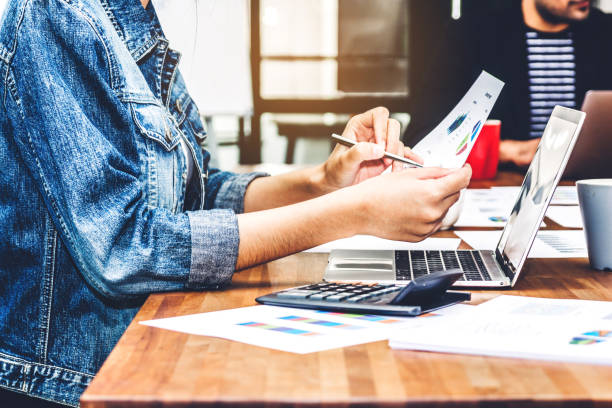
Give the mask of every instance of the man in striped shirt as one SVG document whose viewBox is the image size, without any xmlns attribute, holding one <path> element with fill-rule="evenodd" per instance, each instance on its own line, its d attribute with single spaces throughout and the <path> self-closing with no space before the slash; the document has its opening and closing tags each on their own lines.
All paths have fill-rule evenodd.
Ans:
<svg viewBox="0 0 612 408">
<path fill-rule="evenodd" d="M 411 145 L 449 111 L 483 68 L 507 83 L 490 117 L 502 120 L 502 141 L 500 145 L 500 161 L 514 166 L 525 167 L 531 162 L 543 130 L 555 104 L 579 109 L 586 91 L 592 89 L 612 89 L 612 17 L 593 7 L 591 0 L 507 0 L 496 4 L 498 9 L 465 16 L 450 25 L 445 41 L 437 47 L 432 45 L 432 53 L 438 52 L 431 61 L 424 62 L 432 67 L 428 74 L 413 90 L 416 102 L 406 140 Z"/>
<path fill-rule="evenodd" d="M 500 160 L 504 162 L 514 162 L 521 166 L 528 165 L 532 159 L 549 117 L 555 105 L 560 105 L 576 109 L 576 64 L 575 49 L 571 24 L 588 18 L 591 6 L 590 0 L 523 0 L 522 5 L 523 16 L 526 27 L 525 40 L 527 60 L 529 92 L 529 132 L 527 141 L 505 140 L 500 143 Z"/>
</svg>

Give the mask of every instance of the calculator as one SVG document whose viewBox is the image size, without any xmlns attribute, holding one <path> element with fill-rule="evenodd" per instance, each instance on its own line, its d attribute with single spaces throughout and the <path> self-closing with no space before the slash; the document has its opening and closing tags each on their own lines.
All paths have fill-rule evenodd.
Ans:
<svg viewBox="0 0 612 408">
<path fill-rule="evenodd" d="M 415 279 L 405 285 L 383 284 L 371 284 L 332 282 L 325 281 L 293 288 L 255 298 L 257 302 L 268 305 L 323 310 L 347 313 L 359 313 L 404 316 L 415 316 L 470 299 L 470 292 L 459 292 L 446 290 L 464 274 L 460 269 L 451 269 L 432 273 Z"/>
</svg>

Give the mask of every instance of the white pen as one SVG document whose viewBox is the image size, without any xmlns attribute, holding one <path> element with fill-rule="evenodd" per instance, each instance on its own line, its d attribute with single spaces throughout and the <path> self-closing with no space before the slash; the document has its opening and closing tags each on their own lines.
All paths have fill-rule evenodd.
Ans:
<svg viewBox="0 0 612 408">
<path fill-rule="evenodd" d="M 404 163 L 415 167 L 422 168 L 422 165 L 412 160 L 405 158 L 389 152 L 385 152 L 384 157 Z M 331 138 L 340 144 L 345 145 L 343 146 L 351 147 L 358 143 L 355 141 L 336 134 L 332 133 Z"/>
</svg>

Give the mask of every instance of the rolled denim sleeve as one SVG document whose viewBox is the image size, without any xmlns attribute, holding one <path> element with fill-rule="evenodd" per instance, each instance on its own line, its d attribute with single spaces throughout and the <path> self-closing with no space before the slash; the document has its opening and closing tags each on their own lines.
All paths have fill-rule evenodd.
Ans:
<svg viewBox="0 0 612 408">
<path fill-rule="evenodd" d="M 255 178 L 269 176 L 265 173 L 257 172 L 239 174 L 210 169 L 206 191 L 205 209 L 221 208 L 233 210 L 237 214 L 244 212 L 244 197 L 248 186 Z"/>
<path fill-rule="evenodd" d="M 188 212 L 191 231 L 191 241 L 192 245 L 191 256 L 191 266 L 189 276 L 189 284 L 190 288 L 219 287 L 228 285 L 231 281 L 235 267 L 238 254 L 239 234 L 236 214 L 232 210 L 224 209 L 212 210 Z"/>
<path fill-rule="evenodd" d="M 244 213 L 244 197 L 248 186 L 255 178 L 268 176 L 266 173 L 252 172 L 254 173 L 238 174 L 233 174 L 226 178 L 220 188 L 215 198 L 214 204 L 215 208 L 224 208 L 231 209 L 236 213 Z"/>
<path fill-rule="evenodd" d="M 242 174 L 215 171 L 209 181 L 211 189 L 207 189 L 207 196 L 215 196 L 210 201 L 216 209 L 201 211 L 188 212 L 191 231 L 191 241 L 192 245 L 191 258 L 191 266 L 189 276 L 189 286 L 193 288 L 212 287 L 220 287 L 228 285 L 231 281 L 237 260 L 239 241 L 239 233 L 236 213 L 244 212 L 244 198 L 246 190 L 251 181 L 259 177 L 267 176 L 267 174 L 257 172 Z"/>
</svg>

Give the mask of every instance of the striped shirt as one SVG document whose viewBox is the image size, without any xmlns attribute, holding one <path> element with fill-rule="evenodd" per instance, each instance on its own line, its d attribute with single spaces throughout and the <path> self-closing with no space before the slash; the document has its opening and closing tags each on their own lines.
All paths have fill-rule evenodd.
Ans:
<svg viewBox="0 0 612 408">
<path fill-rule="evenodd" d="M 527 31 L 526 39 L 528 71 L 530 112 L 529 119 L 529 138 L 541 137 L 549 117 L 555 105 L 559 105 L 576 108 L 575 67 L 575 51 L 571 32 L 549 33 L 544 33 L 533 31 Z"/>
</svg>

